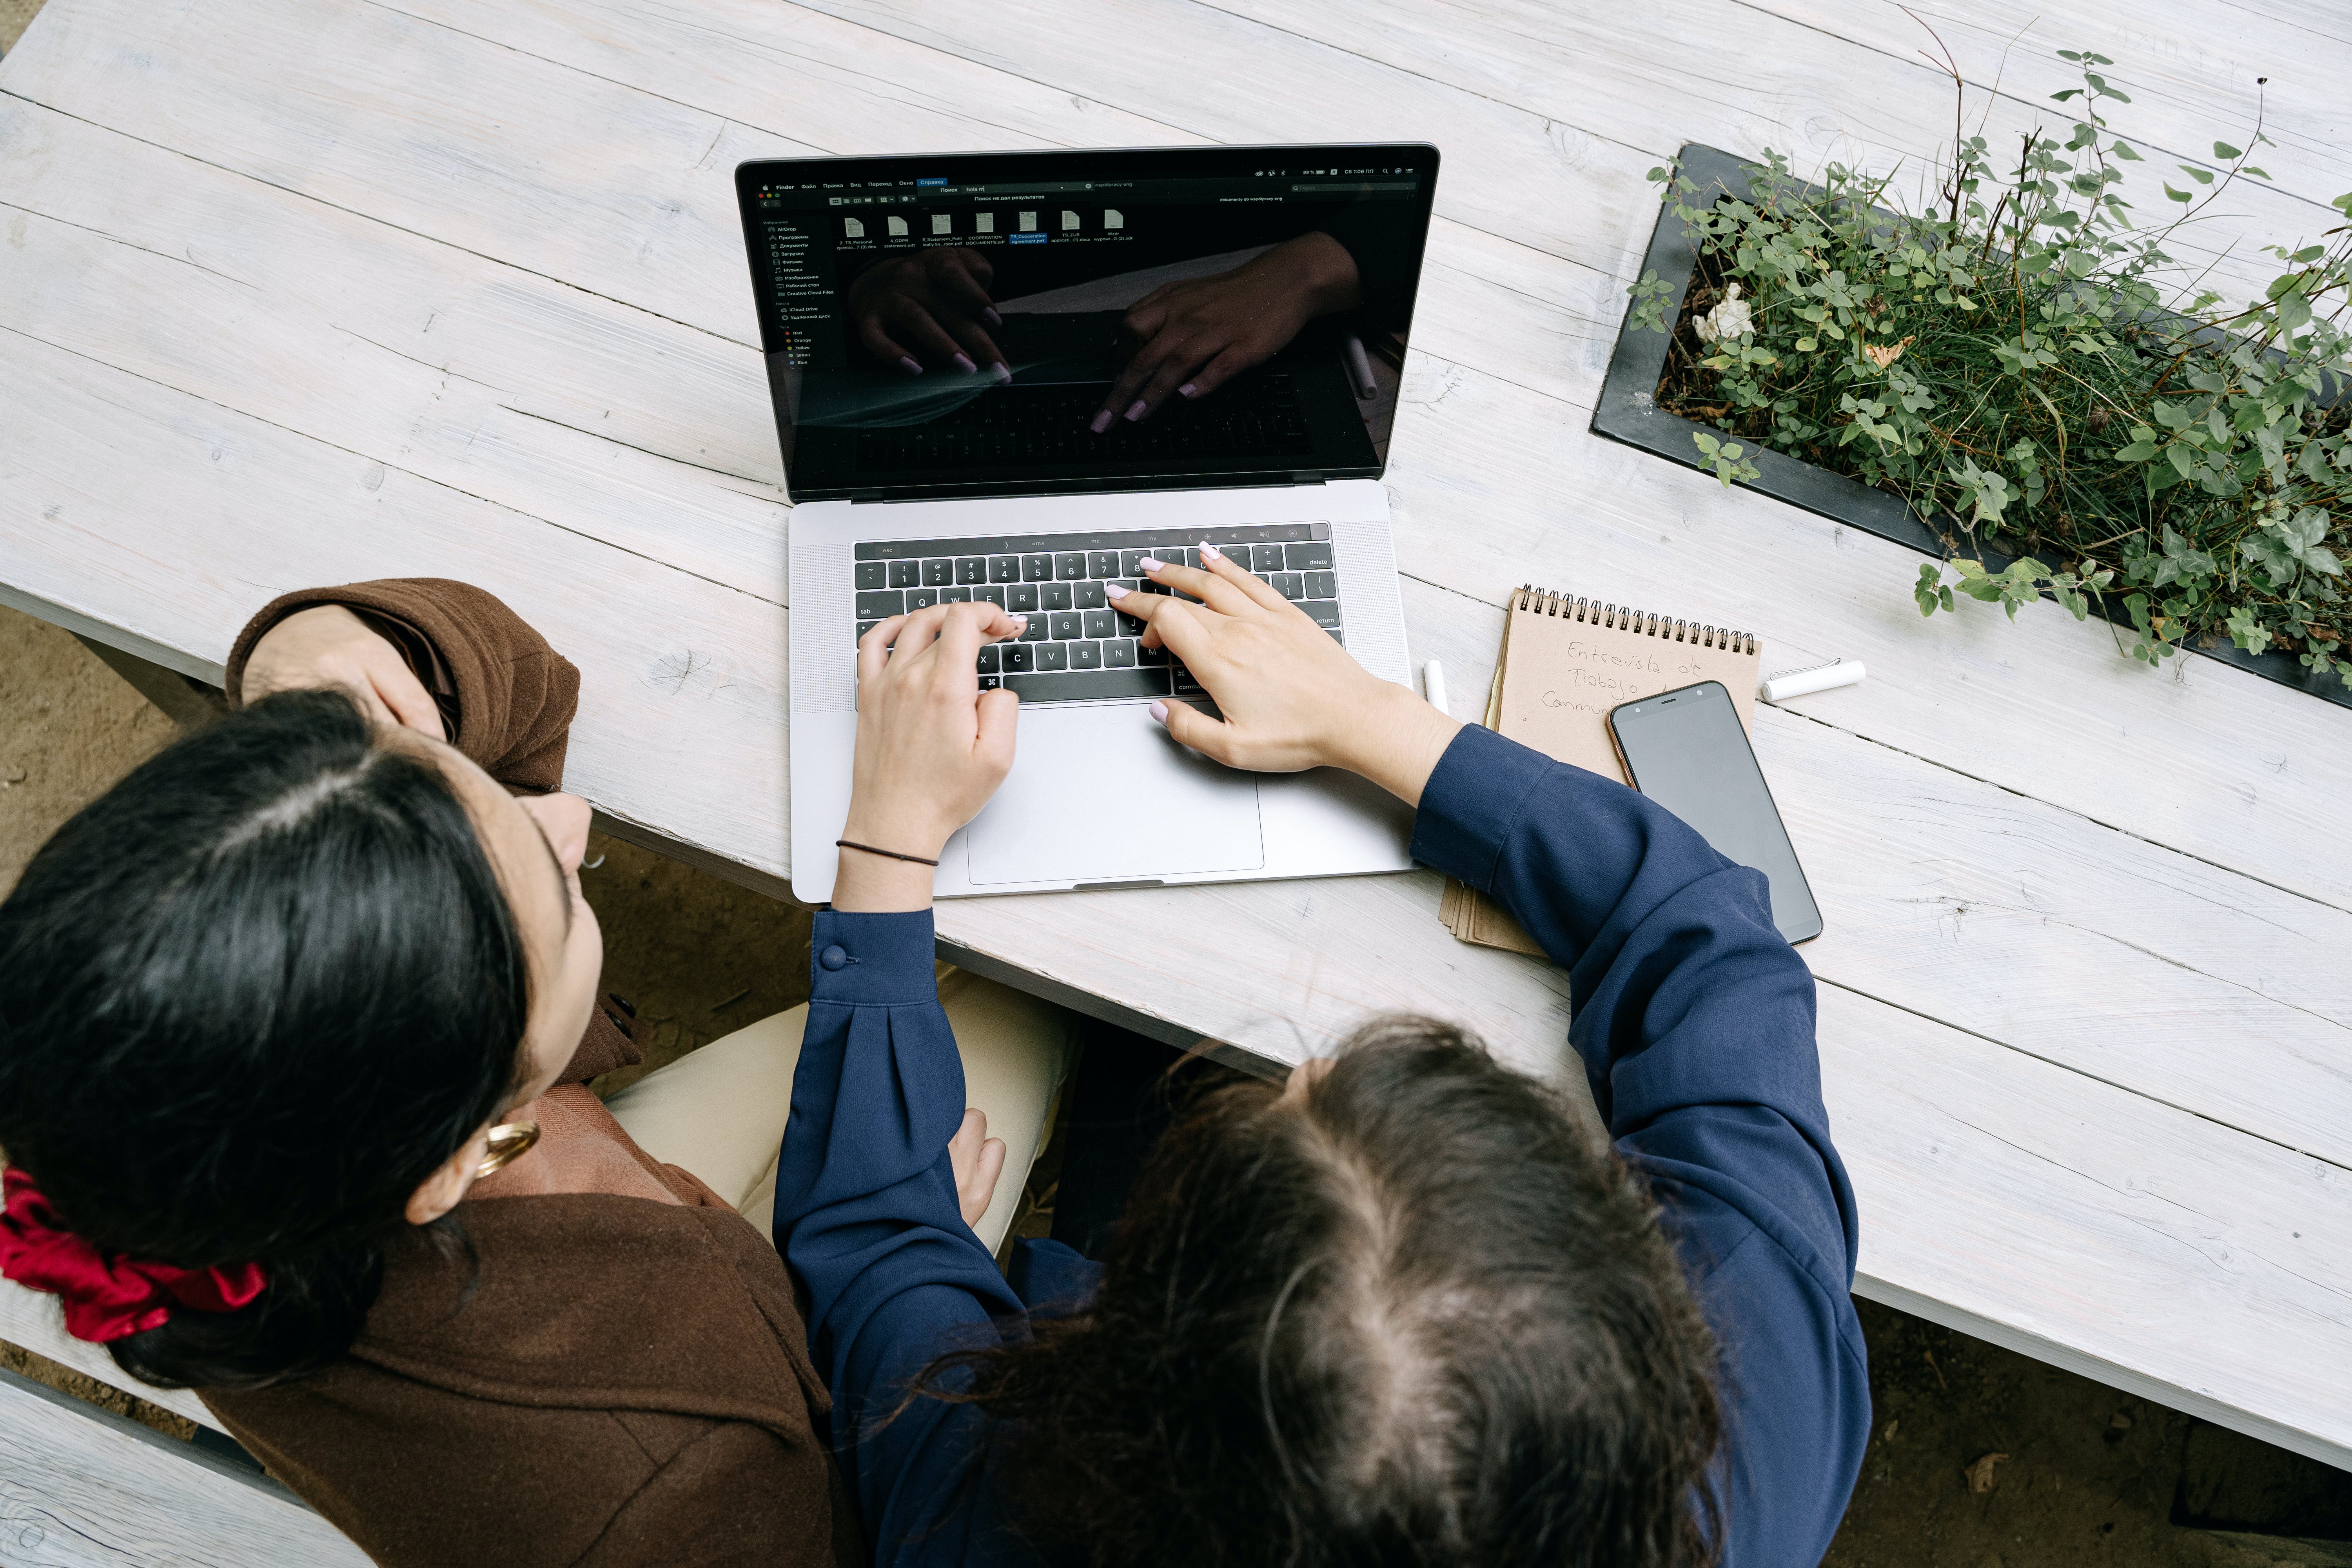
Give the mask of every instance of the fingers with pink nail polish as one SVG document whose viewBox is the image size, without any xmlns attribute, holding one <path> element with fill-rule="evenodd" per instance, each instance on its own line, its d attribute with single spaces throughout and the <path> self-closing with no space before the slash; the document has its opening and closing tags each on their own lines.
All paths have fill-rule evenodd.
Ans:
<svg viewBox="0 0 2352 1568">
<path fill-rule="evenodd" d="M 1104 432 L 1111 424 L 1113 417 L 1112 412 L 1107 409 L 1098 412 L 1090 425 L 1090 431 L 1098 435 Z"/>
<path fill-rule="evenodd" d="M 1105 594 L 1108 599 L 1115 601 L 1127 597 L 1130 591 L 1116 583 L 1106 584 Z"/>
<path fill-rule="evenodd" d="M 1163 700 L 1156 700 L 1150 704 L 1149 711 L 1152 719 L 1164 726 L 1167 722 L 1168 704 Z"/>
<path fill-rule="evenodd" d="M 1189 399 L 1197 395 L 1198 390 L 1196 384 L 1187 383 L 1177 389 L 1178 395 Z"/>
<path fill-rule="evenodd" d="M 919 375 L 923 374 L 923 366 L 910 356 L 901 356 L 898 362 L 899 365 L 910 375 Z"/>
<path fill-rule="evenodd" d="M 1131 422 L 1139 421 L 1147 411 L 1148 406 L 1145 400 L 1139 398 L 1127 411 L 1124 416 L 1127 421 Z"/>
<path fill-rule="evenodd" d="M 952 355 L 952 362 L 966 374 L 977 374 L 977 364 L 966 354 L 960 352 Z"/>
<path fill-rule="evenodd" d="M 1223 559 L 1223 552 L 1211 543 L 1204 541 L 1198 546 L 1204 563 L 1211 563 Z"/>
<path fill-rule="evenodd" d="M 1150 555 L 1139 558 L 1139 565 L 1144 573 L 1149 574 L 1160 570 L 1166 563 Z"/>
<path fill-rule="evenodd" d="M 1000 327 L 1003 324 L 1002 316 L 992 306 L 983 307 L 982 316 L 991 327 Z"/>
</svg>

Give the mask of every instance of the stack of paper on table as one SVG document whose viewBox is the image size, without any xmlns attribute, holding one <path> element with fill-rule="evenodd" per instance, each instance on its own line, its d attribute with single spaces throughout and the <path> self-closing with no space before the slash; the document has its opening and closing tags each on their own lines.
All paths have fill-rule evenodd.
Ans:
<svg viewBox="0 0 2352 1568">
<path fill-rule="evenodd" d="M 1711 679 L 1727 687 L 1742 723 L 1749 731 L 1760 645 L 1753 636 L 1528 587 L 1516 591 L 1508 603 L 1505 633 L 1484 721 L 1487 727 L 1564 763 L 1630 783 L 1607 723 L 1608 711 L 1623 702 Z M 1441 905 L 1441 919 L 1457 939 L 1540 956 L 1542 950 L 1493 899 L 1448 877 Z"/>
</svg>

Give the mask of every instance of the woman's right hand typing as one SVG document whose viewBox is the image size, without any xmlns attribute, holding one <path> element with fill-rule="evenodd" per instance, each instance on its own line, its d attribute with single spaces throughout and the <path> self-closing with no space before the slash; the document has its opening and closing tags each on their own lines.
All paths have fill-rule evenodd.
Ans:
<svg viewBox="0 0 2352 1568">
<path fill-rule="evenodd" d="M 976 656 L 982 644 L 1018 635 L 1026 622 L 992 604 L 939 605 L 878 623 L 859 642 L 857 716 L 852 798 L 842 837 L 890 854 L 844 848 L 834 897 L 835 908 L 861 912 L 928 908 L 933 868 L 895 856 L 936 860 L 950 836 L 975 816 L 1003 782 L 1013 762 L 1019 699 L 1011 690 L 979 691 Z"/>
<path fill-rule="evenodd" d="M 1143 642 L 1170 648 L 1209 692 L 1224 716 L 1223 721 L 1180 701 L 1154 703 L 1152 710 L 1178 742 L 1223 763 L 1253 771 L 1286 773 L 1331 764 L 1356 772 L 1415 806 L 1429 777 L 1461 725 L 1404 687 L 1372 676 L 1313 620 L 1266 584 L 1203 542 L 1201 570 L 1167 563 L 1147 571 L 1152 580 L 1200 599 L 1199 605 L 1170 596 L 1120 592 L 1117 608 L 1147 623 Z"/>
</svg>

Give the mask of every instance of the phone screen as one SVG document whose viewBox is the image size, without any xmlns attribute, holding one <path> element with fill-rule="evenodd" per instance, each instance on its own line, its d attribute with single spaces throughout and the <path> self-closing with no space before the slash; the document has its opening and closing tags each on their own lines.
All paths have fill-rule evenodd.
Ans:
<svg viewBox="0 0 2352 1568">
<path fill-rule="evenodd" d="M 1819 935 L 1823 921 L 1728 693 L 1719 682 L 1707 681 L 1619 706 L 1609 714 L 1612 730 L 1635 788 L 1696 829 L 1719 854 L 1768 876 L 1773 921 L 1784 938 L 1793 943 Z"/>
</svg>

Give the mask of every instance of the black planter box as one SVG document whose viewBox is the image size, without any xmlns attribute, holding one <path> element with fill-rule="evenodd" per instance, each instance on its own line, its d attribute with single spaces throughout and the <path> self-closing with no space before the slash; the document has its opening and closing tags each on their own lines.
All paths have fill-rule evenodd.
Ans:
<svg viewBox="0 0 2352 1568">
<path fill-rule="evenodd" d="M 1738 439 L 1759 476 L 1745 487 L 1943 560 L 1962 552 L 1982 560 L 1989 571 L 2003 571 L 2015 557 L 1989 545 L 1958 550 L 1953 542 L 1967 536 L 1957 519 L 1934 527 L 1898 495 L 1657 407 L 1654 395 L 1664 368 L 1671 335 L 1633 328 L 1629 321 L 1621 327 L 1591 425 L 1592 431 L 1693 468 L 1706 469 L 1692 436 L 1704 430 L 1725 440 Z M 2314 671 L 2289 653 L 2248 654 L 2225 639 L 2214 646 L 2182 645 L 2191 650 L 2338 704 L 2352 707 L 2352 690 L 2336 674 Z M 1663 315 L 1670 328 L 1678 321 L 1697 261 L 1696 246 L 1664 205 L 1643 265 L 1672 289 Z M 1741 201 L 1752 200 L 1750 184 L 1740 158 L 1695 142 L 1681 149 L 1682 172 L 1706 193 L 1712 188 Z M 2131 623 L 2118 594 L 2091 596 L 2095 613 L 2126 626 Z"/>
</svg>

